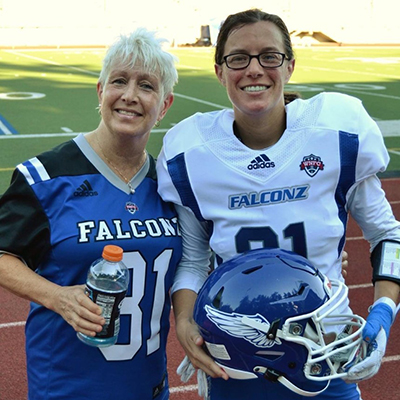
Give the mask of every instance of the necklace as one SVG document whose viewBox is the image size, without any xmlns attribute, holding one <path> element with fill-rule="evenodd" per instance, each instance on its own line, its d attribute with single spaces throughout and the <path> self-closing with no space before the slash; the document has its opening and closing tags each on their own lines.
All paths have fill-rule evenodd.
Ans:
<svg viewBox="0 0 400 400">
<path fill-rule="evenodd" d="M 124 174 L 122 174 L 120 170 L 116 166 L 105 154 L 98 138 L 97 134 L 95 134 L 96 140 L 101 153 L 104 158 L 107 162 L 112 168 L 112 169 L 116 171 L 120 177 L 124 180 L 128 187 L 132 195 L 135 193 L 135 190 L 131 182 L 132 181 L 127 178 L 126 178 Z M 145 152 L 143 152 L 144 158 L 145 156 Z"/>
</svg>

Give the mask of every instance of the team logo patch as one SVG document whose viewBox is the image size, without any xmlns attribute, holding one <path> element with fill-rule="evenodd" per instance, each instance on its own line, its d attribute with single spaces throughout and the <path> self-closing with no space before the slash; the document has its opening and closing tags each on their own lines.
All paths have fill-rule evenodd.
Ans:
<svg viewBox="0 0 400 400">
<path fill-rule="evenodd" d="M 127 202 L 125 206 L 125 211 L 126 209 L 129 213 L 134 214 L 139 210 L 138 206 L 135 204 L 131 202 Z"/>
<path fill-rule="evenodd" d="M 311 154 L 309 156 L 305 156 L 300 164 L 300 170 L 304 170 L 310 177 L 314 177 L 320 170 L 324 170 L 324 164 L 321 159 L 321 157 Z"/>
<path fill-rule="evenodd" d="M 270 339 L 266 336 L 270 328 L 270 323 L 261 314 L 250 315 L 244 315 L 237 313 L 226 313 L 215 309 L 207 305 L 205 307 L 208 318 L 221 330 L 232 336 L 245 339 L 247 341 L 260 348 L 269 348 L 275 345 L 280 345 L 281 343 L 280 338 Z"/>
</svg>

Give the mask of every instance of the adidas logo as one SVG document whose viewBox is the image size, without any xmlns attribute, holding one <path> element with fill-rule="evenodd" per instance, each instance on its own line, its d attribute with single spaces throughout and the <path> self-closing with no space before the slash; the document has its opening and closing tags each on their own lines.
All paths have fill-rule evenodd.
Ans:
<svg viewBox="0 0 400 400">
<path fill-rule="evenodd" d="M 85 197 L 98 196 L 98 192 L 94 191 L 89 181 L 87 180 L 85 180 L 76 190 L 74 193 L 74 196 L 77 197 Z"/>
<path fill-rule="evenodd" d="M 260 169 L 267 168 L 273 168 L 275 167 L 275 163 L 268 158 L 265 154 L 260 154 L 260 155 L 250 162 L 250 164 L 246 167 L 250 170 Z"/>
</svg>

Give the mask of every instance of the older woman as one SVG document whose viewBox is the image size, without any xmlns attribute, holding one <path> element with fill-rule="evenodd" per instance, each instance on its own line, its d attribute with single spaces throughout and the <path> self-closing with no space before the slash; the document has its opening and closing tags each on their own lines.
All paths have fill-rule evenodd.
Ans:
<svg viewBox="0 0 400 400">
<path fill-rule="evenodd" d="M 173 57 L 162 49 L 160 40 L 143 28 L 127 36 L 123 36 L 107 51 L 97 87 L 101 120 L 97 128 L 19 165 L 15 170 L 10 187 L 2 197 L 0 207 L 0 285 L 32 303 L 26 326 L 26 344 L 29 400 L 66 399 L 120 399 L 135 400 L 168 399 L 168 384 L 166 364 L 166 343 L 169 326 L 170 303 L 168 294 L 176 267 L 181 255 L 181 243 L 174 208 L 158 196 L 154 159 L 145 150 L 152 127 L 165 116 L 173 101 L 172 89 L 178 78 Z M 121 309 L 121 326 L 117 345 L 101 349 L 83 344 L 76 336 L 76 331 L 92 336 L 101 331 L 104 323 L 100 308 L 85 295 L 83 284 L 90 264 L 100 257 L 105 244 L 116 244 L 124 249 L 124 260 L 131 272 L 131 283 Z"/>
</svg>

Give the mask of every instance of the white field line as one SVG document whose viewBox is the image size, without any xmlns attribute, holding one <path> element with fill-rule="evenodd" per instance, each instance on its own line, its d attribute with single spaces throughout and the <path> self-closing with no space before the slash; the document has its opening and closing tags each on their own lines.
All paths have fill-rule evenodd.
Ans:
<svg viewBox="0 0 400 400">
<path fill-rule="evenodd" d="M 367 283 L 363 284 L 358 284 L 350 285 L 348 286 L 349 290 L 356 289 L 364 289 L 369 288 L 373 286 L 372 283 Z"/>
<path fill-rule="evenodd" d="M 382 362 L 384 362 L 399 361 L 400 359 L 400 355 L 397 355 L 393 356 L 388 356 L 383 358 Z"/>
<path fill-rule="evenodd" d="M 99 76 L 99 73 L 87 70 L 72 66 L 63 64 L 53 61 L 46 59 L 25 54 L 18 51 L 10 50 L 6 50 L 6 52 L 11 53 L 18 56 L 27 58 L 53 65 L 55 65 L 85 73 L 95 76 Z"/>
<path fill-rule="evenodd" d="M 359 71 L 346 69 L 330 68 L 329 68 L 310 66 L 301 65 L 299 68 L 303 69 L 314 70 L 322 71 L 327 72 L 331 72 L 347 74 L 351 74 L 359 76 L 361 75 L 370 76 L 374 76 L 378 78 L 383 78 L 387 79 L 396 80 L 400 79 L 400 76 L 396 75 L 376 73 L 375 72 Z M 316 59 L 318 58 L 313 58 Z"/>
<path fill-rule="evenodd" d="M 85 134 L 86 132 L 67 132 L 62 132 L 51 133 L 33 134 L 17 134 L 15 135 L 10 132 L 4 135 L 0 135 L 0 140 L 9 139 L 26 139 L 37 138 L 60 137 L 73 137 L 78 135 L 81 133 Z M 218 108 L 223 109 L 227 107 L 220 105 L 213 103 L 207 102 L 202 100 L 187 96 L 174 93 L 175 97 L 180 97 L 209 105 Z M 169 129 L 153 129 L 151 133 L 166 133 Z M 400 152 L 398 151 L 388 149 L 389 153 L 391 153 L 400 156 Z M 391 135 L 385 135 L 385 132 L 383 130 L 383 136 L 393 136 Z M 1 122 L 0 120 L 0 129 L 2 129 Z"/>
<path fill-rule="evenodd" d="M 400 96 L 387 95 L 374 92 L 372 92 L 357 90 L 349 88 L 346 88 L 346 90 L 339 88 L 335 87 L 335 90 L 340 91 L 346 92 L 350 92 L 372 96 L 386 98 L 396 100 L 400 100 Z M 326 87 L 328 89 L 332 89 L 327 87 Z"/>
<path fill-rule="evenodd" d="M 170 392 L 171 394 L 176 393 L 182 393 L 187 392 L 194 391 L 198 389 L 198 385 L 197 384 L 193 384 L 191 385 L 182 386 L 174 387 L 170 387 Z"/>
<path fill-rule="evenodd" d="M 23 57 L 28 58 L 45 63 L 56 65 L 74 70 L 88 74 L 94 76 L 98 76 L 98 73 L 84 69 L 79 68 L 65 64 L 60 63 L 46 59 L 25 54 L 15 50 L 6 50 L 6 52 Z M 189 96 L 184 95 L 179 93 L 173 93 L 176 97 L 207 105 L 219 109 L 224 109 L 228 107 L 222 105 L 210 102 L 197 98 Z M 400 100 L 400 97 L 369 92 L 357 90 L 349 89 L 349 91 L 356 93 L 365 94 L 373 96 L 389 98 L 397 100 Z M 198 68 L 193 67 L 185 65 L 181 67 L 187 68 L 198 69 Z M 316 68 L 314 69 L 326 70 L 330 70 L 323 68 Z M 390 151 L 394 154 L 399 155 L 394 151 Z M 16 135 L 5 135 L 8 136 L 18 136 Z M 161 129 L 157 131 L 162 131 Z M 337 89 L 340 91 L 340 88 Z"/>
<path fill-rule="evenodd" d="M 393 137 L 400 136 L 400 120 L 377 120 L 376 122 L 380 129 L 384 137 Z"/>
<path fill-rule="evenodd" d="M 13 50 L 6 50 L 7 52 L 12 54 L 42 62 L 67 68 L 95 76 L 99 76 L 99 73 L 79 68 L 65 64 L 63 64 L 53 61 L 29 55 Z M 181 98 L 208 105 L 217 108 L 223 109 L 228 107 L 206 101 L 196 98 L 177 93 L 173 93 L 177 97 L 181 97 Z M 186 68 L 199 69 L 201 68 L 197 68 L 188 66 L 183 66 Z"/>
<path fill-rule="evenodd" d="M 170 393 L 182 393 L 196 391 L 199 385 L 195 384 L 196 385 L 184 385 L 170 388 Z M 26 322 L 24 321 L 15 322 L 0 324 L 0 329 L 18 327 L 25 326 Z M 393 362 L 400 361 L 400 355 L 391 356 L 383 357 L 382 362 Z M 372 284 L 365 284 L 361 285 L 350 285 L 348 289 L 367 288 L 372 287 Z M 398 308 L 400 308 L 400 304 Z"/>
<path fill-rule="evenodd" d="M 189 100 L 203 104 L 204 104 L 217 108 L 224 109 L 228 108 L 228 107 L 206 101 L 196 98 L 192 97 L 177 93 L 174 93 L 174 96 Z"/>
<path fill-rule="evenodd" d="M 361 236 L 357 236 L 359 237 L 350 237 L 346 238 L 346 241 L 363 240 L 364 238 Z"/>
<path fill-rule="evenodd" d="M 65 64 L 63 64 L 53 61 L 30 55 L 25 54 L 14 50 L 5 50 L 8 52 L 21 57 L 29 58 L 34 60 L 64 67 L 72 69 L 77 71 L 86 73 L 95 76 L 99 76 L 99 73 L 79 68 Z M 193 66 L 179 64 L 178 66 L 179 68 L 183 68 L 197 70 L 202 70 L 202 68 Z"/>
<path fill-rule="evenodd" d="M 88 132 L 60 132 L 56 133 L 52 133 L 34 134 L 9 135 L 0 135 L 0 140 L 5 139 L 22 139 L 39 138 L 60 137 L 73 137 L 77 136 L 81 133 L 83 133 L 84 134 Z M 153 129 L 152 132 L 155 133 L 163 133 L 167 132 L 168 129 Z"/>
<path fill-rule="evenodd" d="M 21 326 L 25 326 L 26 321 L 18 321 L 20 322 L 16 322 L 6 323 L 0 324 L 0 329 L 7 328 L 9 328 Z"/>
</svg>

